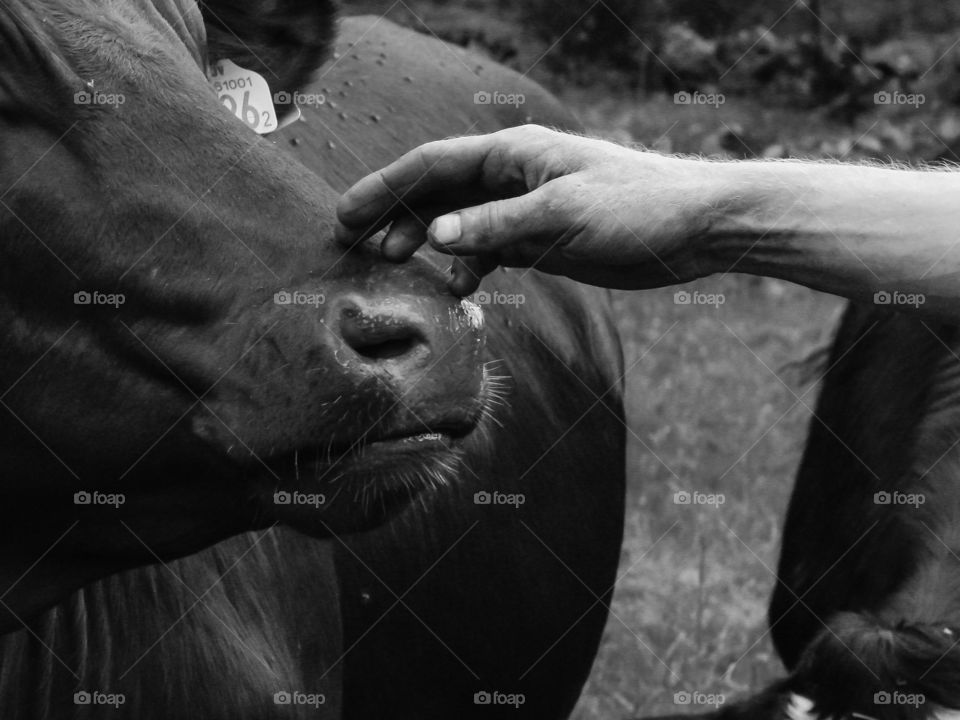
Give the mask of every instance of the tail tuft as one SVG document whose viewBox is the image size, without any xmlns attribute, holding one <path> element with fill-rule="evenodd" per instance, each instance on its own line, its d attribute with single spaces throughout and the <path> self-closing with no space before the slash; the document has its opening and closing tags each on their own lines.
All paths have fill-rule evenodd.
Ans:
<svg viewBox="0 0 960 720">
<path fill-rule="evenodd" d="M 797 666 L 789 677 L 776 682 L 760 693 L 707 714 L 691 717 L 695 720 L 960 720 L 960 631 L 944 624 L 901 622 L 894 626 L 865 614 L 842 613 L 835 616 L 804 650 Z M 676 715 L 657 720 L 685 720 Z"/>
<path fill-rule="evenodd" d="M 842 613 L 833 617 L 828 624 L 806 648 L 789 682 L 791 691 L 813 700 L 815 714 L 821 717 L 840 717 L 856 713 L 880 720 L 926 719 L 943 710 L 960 710 L 960 632 L 942 625 L 901 622 L 893 626 L 864 614 Z"/>
</svg>

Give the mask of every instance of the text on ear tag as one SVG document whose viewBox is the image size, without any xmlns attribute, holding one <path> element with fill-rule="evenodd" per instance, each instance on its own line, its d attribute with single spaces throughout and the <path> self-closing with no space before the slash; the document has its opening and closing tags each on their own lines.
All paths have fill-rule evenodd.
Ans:
<svg viewBox="0 0 960 720">
<path fill-rule="evenodd" d="M 276 131 L 278 127 L 276 112 L 268 84 L 264 77 L 253 71 L 241 68 L 231 61 L 223 59 L 210 66 L 208 77 L 222 103 L 240 120 L 257 133 L 264 134 Z"/>
</svg>

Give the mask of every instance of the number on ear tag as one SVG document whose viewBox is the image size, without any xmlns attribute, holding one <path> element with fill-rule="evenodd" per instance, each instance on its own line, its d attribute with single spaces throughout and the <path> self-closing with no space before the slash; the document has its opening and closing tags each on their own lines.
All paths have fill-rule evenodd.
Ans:
<svg viewBox="0 0 960 720">
<path fill-rule="evenodd" d="M 259 134 L 271 133 L 278 129 L 278 122 L 276 112 L 268 83 L 261 74 L 241 68 L 231 61 L 224 58 L 211 66 L 208 77 L 222 103 L 242 122 Z"/>
</svg>

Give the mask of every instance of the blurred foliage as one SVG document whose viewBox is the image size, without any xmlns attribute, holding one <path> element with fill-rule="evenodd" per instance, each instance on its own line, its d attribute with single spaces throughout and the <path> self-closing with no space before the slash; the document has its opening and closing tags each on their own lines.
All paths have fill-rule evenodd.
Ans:
<svg viewBox="0 0 960 720">
<path fill-rule="evenodd" d="M 560 52 L 551 54 L 552 64 L 556 66 L 579 63 L 584 59 L 614 64 L 618 67 L 628 69 L 635 67 L 644 43 L 657 34 L 657 26 L 663 22 L 664 1 L 637 2 L 633 0 L 606 0 L 600 3 L 581 1 L 558 3 L 545 0 L 528 0 L 521 12 L 524 23 L 544 40 L 555 45 Z"/>
<path fill-rule="evenodd" d="M 806 38 L 807 47 L 824 47 L 827 52 L 838 41 L 855 52 L 867 44 L 876 44 L 911 33 L 938 32 L 960 23 L 960 3 L 926 0 L 691 0 L 572 0 L 560 4 L 552 0 L 528 0 L 520 12 L 523 23 L 537 37 L 557 49 L 546 60 L 553 72 L 588 84 L 594 78 L 584 78 L 581 70 L 586 62 L 594 69 L 604 67 L 632 74 L 635 85 L 651 89 L 664 86 L 663 53 L 677 27 L 687 28 L 696 37 L 732 43 L 745 32 L 757 35 L 768 33 L 784 38 Z M 818 58 L 811 54 L 804 60 L 817 64 Z M 836 68 L 824 65 L 824 77 Z M 675 89 L 667 78 L 666 89 Z"/>
<path fill-rule="evenodd" d="M 560 40 L 565 50 L 615 54 L 639 41 L 654 45 L 659 28 L 677 23 L 685 24 L 703 36 L 717 37 L 757 25 L 776 27 L 782 34 L 792 34 L 805 31 L 854 37 L 863 42 L 878 42 L 913 31 L 935 32 L 960 22 L 960 3 L 935 0 L 760 0 L 604 0 L 567 0 L 561 4 L 554 0 L 530 0 L 523 4 L 522 16 L 537 33 L 553 41 Z M 504 5 L 492 0 L 487 5 Z"/>
<path fill-rule="evenodd" d="M 627 63 L 637 61 L 630 51 L 643 46 L 656 46 L 662 29 L 674 24 L 681 24 L 708 38 L 716 38 L 747 28 L 762 26 L 783 35 L 811 32 L 815 34 L 853 38 L 855 42 L 876 43 L 915 32 L 941 32 L 960 23 L 960 3 L 953 0 L 770 0 L 599 0 L 527 0 L 523 3 L 506 0 L 411 0 L 399 3 L 388 0 L 341 0 L 346 11 L 405 16 L 406 21 L 427 14 L 429 5 L 454 12 L 479 13 L 491 17 L 520 19 L 529 32 L 550 44 L 555 43 L 566 54 L 581 56 L 593 62 L 606 59 Z"/>
</svg>

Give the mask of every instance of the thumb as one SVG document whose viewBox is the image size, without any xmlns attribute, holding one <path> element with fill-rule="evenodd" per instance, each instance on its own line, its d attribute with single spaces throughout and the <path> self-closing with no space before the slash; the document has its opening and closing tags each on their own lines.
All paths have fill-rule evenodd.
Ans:
<svg viewBox="0 0 960 720">
<path fill-rule="evenodd" d="M 441 252 L 463 255 L 491 254 L 510 249 L 514 245 L 546 238 L 558 238 L 570 228 L 564 225 L 562 214 L 553 211 L 544 186 L 530 193 L 465 209 L 436 218 L 428 228 L 428 238 L 431 245 Z"/>
</svg>

